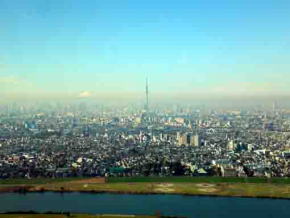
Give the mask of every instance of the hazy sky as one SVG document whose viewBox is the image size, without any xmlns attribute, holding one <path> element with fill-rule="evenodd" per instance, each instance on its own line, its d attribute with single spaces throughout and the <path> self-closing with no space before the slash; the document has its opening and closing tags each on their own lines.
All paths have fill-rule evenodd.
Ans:
<svg viewBox="0 0 290 218">
<path fill-rule="evenodd" d="M 0 0 L 0 95 L 35 93 L 39 94 L 48 93 L 52 94 L 59 93 L 87 96 L 91 94 L 103 94 L 138 93 L 143 92 L 146 75 L 149 77 L 151 93 L 186 93 L 192 95 L 290 95 L 290 0 L 284 0 L 163 0 L 32 0 Z"/>
</svg>

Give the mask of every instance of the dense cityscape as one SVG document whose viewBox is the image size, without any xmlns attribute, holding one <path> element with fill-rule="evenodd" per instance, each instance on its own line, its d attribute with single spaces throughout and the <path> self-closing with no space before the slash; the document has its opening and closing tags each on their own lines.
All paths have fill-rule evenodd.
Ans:
<svg viewBox="0 0 290 218">
<path fill-rule="evenodd" d="M 270 110 L 258 108 L 236 110 L 224 109 L 211 109 L 200 107 L 175 105 L 158 107 L 138 106 L 121 106 L 115 107 L 83 102 L 72 104 L 23 105 L 15 104 L 1 106 L 0 127 L 0 178 L 29 178 L 42 177 L 57 178 L 62 177 L 129 176 L 204 176 L 259 177 L 288 177 L 290 173 L 290 110 L 278 108 L 275 102 Z"/>
<path fill-rule="evenodd" d="M 290 218 L 290 33 L 290 0 L 156 0 L 89 0 L 85 1 L 59 0 L 0 0 L 0 214 L 0 218 L 230 218 Z"/>
</svg>

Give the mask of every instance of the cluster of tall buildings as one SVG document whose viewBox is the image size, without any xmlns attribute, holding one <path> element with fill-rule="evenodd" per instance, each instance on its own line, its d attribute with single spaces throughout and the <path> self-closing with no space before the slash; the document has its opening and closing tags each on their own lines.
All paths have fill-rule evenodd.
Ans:
<svg viewBox="0 0 290 218">
<path fill-rule="evenodd" d="M 193 146 L 199 146 L 200 144 L 200 142 L 198 134 L 195 134 L 190 132 L 186 132 L 184 133 L 178 132 L 177 135 L 177 145 L 182 146 L 180 145 Z"/>
</svg>

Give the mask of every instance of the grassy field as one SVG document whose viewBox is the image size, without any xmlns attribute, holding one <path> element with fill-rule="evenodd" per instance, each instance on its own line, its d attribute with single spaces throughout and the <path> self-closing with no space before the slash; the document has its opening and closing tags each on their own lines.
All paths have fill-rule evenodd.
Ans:
<svg viewBox="0 0 290 218">
<path fill-rule="evenodd" d="M 21 185 L 28 184 L 26 185 L 35 184 L 43 184 L 59 182 L 67 182 L 69 181 L 80 180 L 84 178 L 79 178 L 75 177 L 73 178 L 54 178 L 56 179 L 48 178 L 39 178 L 27 179 L 23 178 L 17 179 L 0 179 L 0 185 Z"/>
<path fill-rule="evenodd" d="M 290 178 L 272 178 L 266 179 L 268 178 L 252 177 L 248 178 L 232 177 L 110 177 L 106 180 L 111 183 L 118 183 L 123 182 L 127 183 L 136 182 L 163 182 L 178 183 L 182 182 L 189 183 L 264 183 L 285 184 L 290 184 Z"/>
<path fill-rule="evenodd" d="M 106 179 L 106 183 L 137 183 L 141 182 L 146 183 L 158 182 L 162 183 L 166 182 L 173 183 L 260 183 L 283 184 L 290 184 L 290 178 L 268 178 L 252 177 L 248 178 L 232 177 L 188 177 L 183 176 L 179 177 L 110 177 Z M 27 184 L 27 185 L 55 183 L 77 181 L 86 180 L 89 178 L 76 177 L 71 178 L 57 178 L 53 179 L 49 178 L 44 178 L 22 179 L 0 179 L 0 185 L 23 185 Z"/>
<path fill-rule="evenodd" d="M 261 197 L 284 198 L 290 199 L 290 182 L 288 178 L 274 178 L 270 179 L 260 178 L 233 178 L 211 177 L 144 177 L 126 178 L 109 178 L 106 180 L 103 178 L 85 178 L 63 179 L 51 180 L 47 179 L 17 180 L 11 180 L 10 186 L 21 187 L 25 186 L 25 191 L 58 191 L 63 192 L 67 191 L 94 192 L 105 192 L 139 194 L 174 194 L 197 195 L 226 196 L 253 197 Z M 6 180 L 0 187 L 0 192 L 13 191 L 17 191 L 17 189 L 7 188 L 7 184 L 9 184 L 9 180 Z"/>
<path fill-rule="evenodd" d="M 227 196 L 259 197 L 286 198 L 290 198 L 290 184 L 272 183 L 242 183 L 234 182 L 236 183 L 228 182 L 215 183 L 197 182 L 169 182 L 167 179 L 166 182 L 144 182 L 112 182 L 102 183 L 98 182 L 94 183 L 91 179 L 86 182 L 87 180 L 65 182 L 53 183 L 42 185 L 38 185 L 30 188 L 30 191 L 71 191 L 94 192 L 132 193 L 143 194 L 174 194 L 197 195 Z"/>
<path fill-rule="evenodd" d="M 69 215 L 57 214 L 0 214 L 0 218 L 69 218 L 67 217 L 72 218 L 154 218 L 157 216 L 148 216 L 122 215 L 97 215 L 79 214 L 71 214 L 68 216 Z"/>
</svg>

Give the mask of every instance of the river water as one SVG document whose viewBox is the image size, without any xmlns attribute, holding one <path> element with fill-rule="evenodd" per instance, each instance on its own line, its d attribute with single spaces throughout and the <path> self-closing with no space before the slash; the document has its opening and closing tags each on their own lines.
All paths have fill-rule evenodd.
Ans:
<svg viewBox="0 0 290 218">
<path fill-rule="evenodd" d="M 114 194 L 104 193 L 100 194 L 84 193 L 62 193 L 47 192 L 43 193 L 29 193 L 25 194 L 11 193 L 0 193 L 0 212 L 17 211 L 27 211 L 31 210 L 39 212 L 53 211 L 58 212 L 86 213 L 99 214 L 141 214 L 154 215 L 156 211 L 160 211 L 162 215 L 171 215 L 201 218 L 281 218 L 286 218 L 290 217 L 290 200 L 245 198 L 217 197 L 204 197 L 194 196 L 172 195 L 148 195 Z"/>
</svg>

